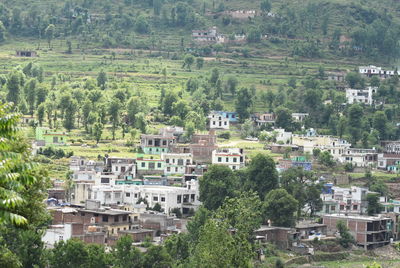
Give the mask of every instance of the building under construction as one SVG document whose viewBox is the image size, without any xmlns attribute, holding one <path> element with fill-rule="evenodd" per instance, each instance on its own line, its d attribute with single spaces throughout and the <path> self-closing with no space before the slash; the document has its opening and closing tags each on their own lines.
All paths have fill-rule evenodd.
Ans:
<svg viewBox="0 0 400 268">
<path fill-rule="evenodd" d="M 334 214 L 329 215 L 323 215 L 323 224 L 326 224 L 327 226 L 328 233 L 337 233 L 337 222 L 342 221 L 345 223 L 355 240 L 357 245 L 364 247 L 364 249 L 371 249 L 382 246 L 388 244 L 393 236 L 393 220 L 388 217 L 379 216 L 375 217 L 371 216 L 363 216 L 351 215 L 353 216 Z"/>
</svg>

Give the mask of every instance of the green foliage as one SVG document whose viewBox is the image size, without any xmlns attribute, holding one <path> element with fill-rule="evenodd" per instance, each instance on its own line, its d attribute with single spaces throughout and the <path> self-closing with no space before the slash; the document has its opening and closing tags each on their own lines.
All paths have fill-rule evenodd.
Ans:
<svg viewBox="0 0 400 268">
<path fill-rule="evenodd" d="M 271 191 L 265 196 L 264 203 L 264 209 L 266 218 L 270 220 L 274 226 L 293 227 L 295 223 L 295 218 L 294 213 L 297 209 L 299 203 L 284 189 L 276 189 Z"/>
<path fill-rule="evenodd" d="M 228 166 L 216 165 L 211 165 L 208 170 L 199 181 L 200 185 L 199 184 L 200 201 L 202 201 L 205 208 L 212 210 L 219 208 L 222 204 L 226 197 L 234 197 L 234 192 L 238 187 L 238 178 L 232 171 Z"/>
<path fill-rule="evenodd" d="M 336 163 L 335 162 L 332 155 L 331 155 L 329 151 L 324 151 L 320 153 L 318 157 L 319 162 L 327 167 L 331 167 L 335 166 Z"/>
<path fill-rule="evenodd" d="M 367 195 L 366 200 L 368 203 L 368 207 L 367 209 L 368 215 L 373 215 L 378 214 L 383 210 L 383 206 L 380 204 L 379 199 L 379 195 L 377 194 L 370 193 L 368 194 Z"/>
<path fill-rule="evenodd" d="M 348 248 L 350 245 L 354 243 L 354 239 L 350 233 L 344 221 L 338 221 L 336 225 L 336 227 L 338 231 L 340 234 L 339 242 L 344 248 Z"/>
<path fill-rule="evenodd" d="M 246 168 L 244 176 L 245 180 L 245 187 L 250 190 L 256 191 L 262 200 L 268 192 L 278 187 L 278 175 L 275 164 L 274 160 L 269 156 L 258 154 L 252 158 L 247 168 Z"/>
<path fill-rule="evenodd" d="M 115 266 L 120 268 L 125 267 L 142 267 L 142 259 L 143 257 L 139 250 L 132 245 L 133 241 L 131 237 L 126 235 L 119 238 L 116 244 L 113 248 L 111 253 L 113 257 Z"/>
</svg>

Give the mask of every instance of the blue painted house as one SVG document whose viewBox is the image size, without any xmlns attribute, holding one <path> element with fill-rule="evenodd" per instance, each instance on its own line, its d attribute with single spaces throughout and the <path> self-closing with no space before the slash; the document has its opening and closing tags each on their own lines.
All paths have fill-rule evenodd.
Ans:
<svg viewBox="0 0 400 268">
<path fill-rule="evenodd" d="M 228 118 L 230 123 L 234 123 L 238 122 L 238 114 L 236 112 L 220 111 L 215 111 L 218 113 L 223 117 Z"/>
</svg>

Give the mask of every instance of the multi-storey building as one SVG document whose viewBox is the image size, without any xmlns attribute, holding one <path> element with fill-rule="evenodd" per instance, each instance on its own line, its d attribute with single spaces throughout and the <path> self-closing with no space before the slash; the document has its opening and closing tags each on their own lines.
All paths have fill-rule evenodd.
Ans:
<svg viewBox="0 0 400 268">
<path fill-rule="evenodd" d="M 209 128 L 212 129 L 225 129 L 225 130 L 229 129 L 230 126 L 230 122 L 229 118 L 224 117 L 223 115 L 218 112 L 213 111 L 209 114 L 208 119 L 209 117 Z"/>
<path fill-rule="evenodd" d="M 344 163 L 351 163 L 356 167 L 373 167 L 377 165 L 378 158 L 378 154 L 376 150 L 374 149 L 369 149 L 351 148 L 347 148 L 339 158 L 339 162 Z"/>
<path fill-rule="evenodd" d="M 172 148 L 172 147 L 176 146 L 177 140 L 176 136 L 170 135 L 152 135 L 142 134 L 141 137 L 141 147 L 144 153 L 147 154 L 158 154 L 171 152 Z"/>
<path fill-rule="evenodd" d="M 347 103 L 350 104 L 357 103 L 361 103 L 369 105 L 373 105 L 373 96 L 377 91 L 378 88 L 369 86 L 370 87 L 368 87 L 364 89 L 355 89 L 347 88 L 346 91 L 346 95 Z"/>
<path fill-rule="evenodd" d="M 178 174 L 185 174 L 186 166 L 194 164 L 193 163 L 193 158 L 191 154 L 189 153 L 185 154 L 177 153 L 164 153 L 161 155 L 161 159 L 165 161 L 165 165 L 164 173 L 165 175 Z"/>
<path fill-rule="evenodd" d="M 234 148 L 219 148 L 221 149 L 214 150 L 212 153 L 212 164 L 223 165 L 225 165 L 229 167 L 233 170 L 237 170 L 245 166 L 245 156 L 243 150 L 244 149 Z"/>
</svg>

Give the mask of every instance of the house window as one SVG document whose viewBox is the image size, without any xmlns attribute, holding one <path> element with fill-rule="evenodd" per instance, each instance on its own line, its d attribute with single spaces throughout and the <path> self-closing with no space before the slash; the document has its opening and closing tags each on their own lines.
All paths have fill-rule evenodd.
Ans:
<svg viewBox="0 0 400 268">
<path fill-rule="evenodd" d="M 175 167 L 175 172 L 178 172 L 178 167 Z"/>
<path fill-rule="evenodd" d="M 158 202 L 158 196 L 153 196 L 153 201 Z"/>
<path fill-rule="evenodd" d="M 103 215 L 102 218 L 103 223 L 104 222 L 108 222 L 108 215 Z"/>
<path fill-rule="evenodd" d="M 178 161 L 178 165 L 183 165 L 184 164 L 184 160 L 182 159 L 178 159 L 177 163 Z"/>
<path fill-rule="evenodd" d="M 144 163 L 143 161 L 141 164 L 141 167 L 145 167 L 146 165 L 145 161 Z"/>
<path fill-rule="evenodd" d="M 59 241 L 63 240 L 63 236 L 59 236 Z"/>
<path fill-rule="evenodd" d="M 331 211 L 335 211 L 335 206 L 331 206 Z"/>
<path fill-rule="evenodd" d="M 357 210 L 358 209 L 358 205 L 353 205 L 353 210 Z"/>
<path fill-rule="evenodd" d="M 160 163 L 158 163 L 157 166 L 159 168 L 161 168 L 162 164 Z"/>
<path fill-rule="evenodd" d="M 148 143 L 148 145 L 153 145 L 153 140 L 149 140 Z"/>
<path fill-rule="evenodd" d="M 222 158 L 220 157 L 218 157 L 218 162 L 222 162 Z"/>
<path fill-rule="evenodd" d="M 114 216 L 114 222 L 119 222 L 119 216 Z"/>
<path fill-rule="evenodd" d="M 149 169 L 154 169 L 155 167 L 155 163 L 154 162 L 150 162 L 149 165 Z"/>
<path fill-rule="evenodd" d="M 182 201 L 182 195 L 177 195 L 177 202 L 179 205 Z"/>
<path fill-rule="evenodd" d="M 233 162 L 237 162 L 237 158 L 235 156 L 233 159 Z"/>
<path fill-rule="evenodd" d="M 170 159 L 168 157 L 166 160 L 167 165 L 168 164 Z"/>
<path fill-rule="evenodd" d="M 123 215 L 122 221 L 123 220 L 125 223 L 127 220 L 127 215 Z"/>
<path fill-rule="evenodd" d="M 164 146 L 167 145 L 167 141 L 165 140 L 164 139 L 162 143 Z"/>
<path fill-rule="evenodd" d="M 134 195 L 134 198 L 137 198 L 138 196 L 138 194 L 136 192 Z"/>
<path fill-rule="evenodd" d="M 115 170 L 118 171 L 118 166 L 117 167 L 116 165 Z"/>
<path fill-rule="evenodd" d="M 340 210 L 344 210 L 344 205 L 340 205 Z"/>
<path fill-rule="evenodd" d="M 226 158 L 226 162 L 229 162 L 229 158 L 227 156 Z"/>
<path fill-rule="evenodd" d="M 130 193 L 126 193 L 126 197 L 130 197 Z"/>
<path fill-rule="evenodd" d="M 109 178 L 101 178 L 101 183 L 109 183 Z"/>
<path fill-rule="evenodd" d="M 232 166 L 232 169 L 235 170 L 236 170 L 236 166 Z"/>
<path fill-rule="evenodd" d="M 161 197 L 161 202 L 165 202 L 165 197 Z"/>
<path fill-rule="evenodd" d="M 167 172 L 170 172 L 171 170 L 171 168 L 169 167 L 167 167 Z"/>
<path fill-rule="evenodd" d="M 121 167 L 121 172 L 125 172 L 126 171 L 126 167 Z"/>
</svg>

